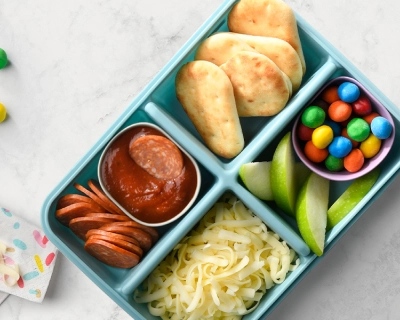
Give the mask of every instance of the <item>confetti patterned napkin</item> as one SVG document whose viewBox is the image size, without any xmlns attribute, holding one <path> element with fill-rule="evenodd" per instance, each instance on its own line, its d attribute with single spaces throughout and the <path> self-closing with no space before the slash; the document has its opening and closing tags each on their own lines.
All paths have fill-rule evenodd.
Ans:
<svg viewBox="0 0 400 320">
<path fill-rule="evenodd" d="M 0 291 L 18 296 L 25 299 L 36 302 L 42 302 L 46 293 L 52 274 L 57 254 L 56 247 L 47 239 L 42 230 L 4 208 L 0 208 L 0 243 L 6 246 L 5 251 L 0 258 L 0 264 L 3 264 L 3 268 L 0 268 Z M 1 270 L 10 270 L 9 268 L 17 269 L 20 276 L 14 285 L 10 280 L 10 277 L 1 272 Z"/>
</svg>

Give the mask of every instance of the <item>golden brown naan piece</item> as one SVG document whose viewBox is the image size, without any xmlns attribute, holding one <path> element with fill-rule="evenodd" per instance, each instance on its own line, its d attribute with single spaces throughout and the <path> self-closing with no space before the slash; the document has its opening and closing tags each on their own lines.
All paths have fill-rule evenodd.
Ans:
<svg viewBox="0 0 400 320">
<path fill-rule="evenodd" d="M 214 64 L 208 61 L 200 60 L 189 62 L 181 67 L 176 77 L 176 95 L 186 113 L 191 120 L 208 147 L 216 154 L 225 158 L 233 158 L 241 152 L 244 146 L 244 139 L 236 107 L 234 94 L 232 84 L 224 71 Z"/>
<path fill-rule="evenodd" d="M 280 38 L 248 35 L 230 32 L 220 32 L 212 35 L 206 39 L 200 44 L 195 57 L 196 60 L 206 60 L 214 63 L 220 66 L 237 53 L 241 51 L 247 51 L 258 52 L 267 56 L 287 75 L 292 83 L 292 87 L 293 91 L 297 91 L 302 83 L 303 71 L 300 59 L 297 53 L 291 45 Z"/>
<path fill-rule="evenodd" d="M 304 74 L 306 69 L 306 65 L 298 31 L 296 17 L 291 7 L 281 0 L 241 0 L 234 5 L 228 16 L 228 27 L 230 31 L 245 34 L 261 36 L 274 37 L 279 38 L 286 41 L 295 49 L 298 54 L 302 64 Z"/>
<path fill-rule="evenodd" d="M 241 51 L 219 67 L 228 75 L 233 87 L 238 114 L 245 117 L 254 116 L 271 116 L 276 114 L 282 110 L 286 105 L 291 95 L 291 83 L 289 79 L 277 66 L 273 61 L 264 55 L 256 52 Z"/>
</svg>

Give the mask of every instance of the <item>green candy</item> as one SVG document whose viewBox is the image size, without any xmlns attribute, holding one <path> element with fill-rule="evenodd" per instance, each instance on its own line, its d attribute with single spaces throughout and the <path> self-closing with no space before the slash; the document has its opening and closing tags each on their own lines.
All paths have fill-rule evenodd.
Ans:
<svg viewBox="0 0 400 320">
<path fill-rule="evenodd" d="M 332 155 L 328 155 L 328 156 L 325 161 L 325 165 L 328 170 L 332 172 L 336 172 L 341 171 L 344 167 L 343 162 L 343 158 L 338 158 Z"/>
<path fill-rule="evenodd" d="M 323 124 L 325 120 L 326 114 L 324 110 L 321 107 L 317 106 L 309 106 L 303 111 L 301 119 L 302 123 L 306 126 L 310 128 L 316 128 Z"/>
<path fill-rule="evenodd" d="M 4 68 L 8 64 L 8 60 L 6 52 L 1 48 L 0 49 L 0 69 Z"/>
<path fill-rule="evenodd" d="M 347 133 L 350 138 L 358 142 L 361 142 L 365 140 L 369 135 L 371 130 L 369 125 L 364 119 L 360 118 L 354 118 L 348 123 L 347 128 Z"/>
</svg>

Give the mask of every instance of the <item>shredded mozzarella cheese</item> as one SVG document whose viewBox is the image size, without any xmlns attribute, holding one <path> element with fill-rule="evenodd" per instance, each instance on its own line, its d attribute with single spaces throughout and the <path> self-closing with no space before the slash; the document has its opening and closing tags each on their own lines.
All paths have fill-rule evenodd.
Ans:
<svg viewBox="0 0 400 320">
<path fill-rule="evenodd" d="M 173 250 L 148 277 L 142 285 L 134 293 L 134 299 L 139 303 L 147 303 L 150 314 L 165 319 L 238 319 L 254 310 L 258 305 L 263 295 L 273 286 L 284 281 L 289 271 L 296 269 L 300 261 L 294 251 L 275 233 L 268 229 L 264 223 L 231 194 L 223 200 L 215 204 L 199 223 Z"/>
</svg>

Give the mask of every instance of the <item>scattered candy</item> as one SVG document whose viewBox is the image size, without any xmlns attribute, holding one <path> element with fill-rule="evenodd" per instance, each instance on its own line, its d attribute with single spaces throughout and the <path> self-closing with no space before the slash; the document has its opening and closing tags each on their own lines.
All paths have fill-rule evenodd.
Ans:
<svg viewBox="0 0 400 320">
<path fill-rule="evenodd" d="M 379 116 L 374 118 L 371 122 L 371 130 L 372 132 L 377 138 L 382 139 L 387 139 L 390 135 L 392 131 L 392 126 L 390 122 L 385 118 L 381 116 Z"/>
<path fill-rule="evenodd" d="M 367 96 L 362 94 L 358 86 L 351 82 L 344 82 L 338 86 L 331 86 L 325 89 L 313 103 L 303 111 L 296 133 L 299 140 L 304 142 L 304 154 L 312 162 L 324 164 L 326 169 L 332 172 L 338 172 L 344 170 L 351 172 L 357 172 L 363 167 L 365 160 L 373 157 L 379 153 L 382 144 L 382 140 L 386 139 L 392 134 L 393 128 L 388 119 L 373 111 L 371 102 Z"/>
<path fill-rule="evenodd" d="M 360 90 L 357 85 L 351 82 L 344 82 L 339 85 L 338 90 L 338 94 L 340 99 L 344 102 L 351 103 L 355 101 L 359 98 L 360 94 Z"/>
<path fill-rule="evenodd" d="M 303 111 L 302 118 L 302 123 L 306 126 L 311 128 L 315 128 L 323 124 L 325 120 L 325 112 L 321 107 L 315 106 L 311 106 L 307 108 Z"/>
<path fill-rule="evenodd" d="M 1 47 L 0 49 L 0 69 L 1 69 L 7 66 L 8 62 L 8 58 L 6 53 Z"/>
<path fill-rule="evenodd" d="M 364 119 L 360 118 L 354 118 L 348 123 L 347 128 L 347 133 L 350 138 L 356 141 L 360 142 L 366 139 L 369 135 L 371 130 L 369 125 Z"/>
<path fill-rule="evenodd" d="M 5 107 L 1 102 L 0 105 L 0 123 L 4 121 L 7 115 L 7 111 Z"/>
</svg>

